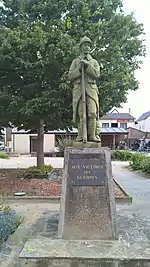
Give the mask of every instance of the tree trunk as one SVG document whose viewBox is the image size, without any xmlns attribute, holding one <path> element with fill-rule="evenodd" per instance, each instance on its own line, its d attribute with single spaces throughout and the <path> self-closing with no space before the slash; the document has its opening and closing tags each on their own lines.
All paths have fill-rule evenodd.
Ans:
<svg viewBox="0 0 150 267">
<path fill-rule="evenodd" d="M 38 168 L 42 168 L 44 165 L 44 151 L 43 147 L 44 139 L 44 120 L 42 119 L 40 119 L 39 129 L 38 130 L 37 145 L 37 166 Z"/>
</svg>

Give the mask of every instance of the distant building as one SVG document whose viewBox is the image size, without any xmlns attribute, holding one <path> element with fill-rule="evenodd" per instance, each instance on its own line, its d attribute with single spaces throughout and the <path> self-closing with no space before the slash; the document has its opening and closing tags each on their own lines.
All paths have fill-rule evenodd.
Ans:
<svg viewBox="0 0 150 267">
<path fill-rule="evenodd" d="M 119 113 L 116 109 L 110 113 L 108 113 L 100 118 L 100 127 L 105 128 L 111 127 L 114 128 L 119 128 L 126 129 L 130 127 L 135 127 L 135 118 L 129 113 Z"/>
<path fill-rule="evenodd" d="M 126 130 L 130 127 L 135 127 L 135 122 L 134 124 L 135 118 L 129 113 L 119 113 L 116 109 L 112 111 L 112 112 L 105 115 L 100 118 L 100 127 L 102 146 L 113 148 L 117 147 L 118 146 L 120 141 L 127 140 L 128 136 L 128 130 Z M 13 129 L 12 134 L 12 141 L 10 142 L 11 150 L 13 153 L 28 154 L 33 153 L 37 151 L 37 134 L 34 134 L 29 131 Z M 56 151 L 58 142 L 57 143 L 58 138 L 63 138 L 67 136 L 71 136 L 75 138 L 76 138 L 77 134 L 77 129 L 73 129 L 73 131 L 58 130 L 56 131 L 49 131 L 44 134 L 44 151 L 45 153 L 49 153 L 53 151 Z"/>
<path fill-rule="evenodd" d="M 150 111 L 144 113 L 137 119 L 136 124 L 136 128 L 145 132 L 150 132 Z"/>
<path fill-rule="evenodd" d="M 16 129 L 12 131 L 12 141 L 10 142 L 11 152 L 15 153 L 24 154 L 29 154 L 33 153 L 37 151 L 37 134 L 32 134 L 28 131 L 23 130 L 17 131 Z M 128 133 L 129 132 L 125 129 L 118 128 L 114 128 L 108 127 L 110 128 L 101 128 L 101 134 L 102 146 L 113 148 L 114 148 L 118 145 L 121 140 L 127 139 Z M 60 130 L 56 131 L 49 131 L 44 134 L 44 152 L 47 153 L 53 152 L 57 150 L 58 138 L 64 138 L 70 136 L 72 136 L 72 138 L 76 138 L 77 134 L 77 129 L 73 129 L 75 130 L 69 132 Z"/>
</svg>

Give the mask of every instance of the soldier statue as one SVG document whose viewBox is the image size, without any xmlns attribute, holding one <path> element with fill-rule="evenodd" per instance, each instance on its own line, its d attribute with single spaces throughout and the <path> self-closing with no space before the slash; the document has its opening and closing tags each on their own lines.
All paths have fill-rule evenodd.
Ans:
<svg viewBox="0 0 150 267">
<path fill-rule="evenodd" d="M 92 44 L 91 40 L 86 36 L 81 39 L 79 46 L 80 50 L 80 56 L 74 59 L 70 67 L 69 74 L 69 78 L 71 82 L 73 82 L 74 87 L 73 90 L 73 119 L 78 129 L 78 135 L 76 141 L 79 142 L 100 142 L 99 131 L 99 106 L 98 89 L 96 84 L 96 80 L 100 77 L 100 67 L 97 61 L 91 57 L 90 52 Z"/>
</svg>

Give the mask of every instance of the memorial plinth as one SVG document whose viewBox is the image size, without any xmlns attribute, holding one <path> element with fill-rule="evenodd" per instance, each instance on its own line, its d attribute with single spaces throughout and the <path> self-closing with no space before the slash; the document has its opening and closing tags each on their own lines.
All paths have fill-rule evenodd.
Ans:
<svg viewBox="0 0 150 267">
<path fill-rule="evenodd" d="M 62 184 L 62 191 L 60 211 L 60 218 L 58 230 L 58 236 L 63 239 L 78 240 L 112 240 L 117 238 L 116 223 L 116 216 L 115 199 L 113 189 L 113 182 L 112 173 L 110 152 L 108 149 L 96 148 L 82 148 L 84 149 L 67 148 L 65 152 L 64 163 L 64 172 Z"/>
</svg>

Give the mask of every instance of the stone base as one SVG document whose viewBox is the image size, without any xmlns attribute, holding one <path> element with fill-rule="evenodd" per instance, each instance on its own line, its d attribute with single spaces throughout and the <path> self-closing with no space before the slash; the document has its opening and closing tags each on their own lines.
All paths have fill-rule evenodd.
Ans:
<svg viewBox="0 0 150 267">
<path fill-rule="evenodd" d="M 31 267 L 95 267 L 150 267 L 150 248 L 149 243 L 142 243 L 141 245 L 136 243 L 130 244 L 118 241 L 83 241 L 79 241 L 56 240 L 52 240 L 48 238 L 42 238 L 40 239 L 32 239 L 27 241 L 19 257 L 20 259 L 20 266 L 25 267 L 27 263 Z"/>
<path fill-rule="evenodd" d="M 64 165 L 64 170 L 62 182 L 62 189 L 60 209 L 60 217 L 58 231 L 58 236 L 63 239 L 70 240 L 112 240 L 117 239 L 116 218 L 116 210 L 114 193 L 113 188 L 113 180 L 112 175 L 110 151 L 102 148 L 92 148 L 74 149 L 68 148 L 65 150 Z"/>
<path fill-rule="evenodd" d="M 100 148 L 101 146 L 101 142 L 89 142 L 85 143 L 81 142 L 75 142 L 73 147 L 78 149 L 87 148 Z"/>
</svg>

